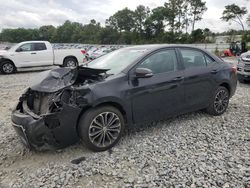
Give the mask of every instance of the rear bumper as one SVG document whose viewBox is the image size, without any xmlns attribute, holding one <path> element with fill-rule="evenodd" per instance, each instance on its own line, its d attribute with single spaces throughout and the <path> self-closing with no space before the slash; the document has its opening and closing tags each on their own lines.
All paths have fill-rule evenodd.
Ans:
<svg viewBox="0 0 250 188">
<path fill-rule="evenodd" d="M 11 118 L 13 127 L 21 139 L 22 143 L 27 147 L 31 149 L 40 150 L 44 150 L 59 149 L 65 147 L 74 143 L 78 141 L 79 139 L 77 132 L 77 123 L 80 112 L 80 109 L 64 104 L 61 111 L 54 113 L 48 114 L 41 116 L 33 116 L 26 111 L 20 112 L 20 110 L 13 110 Z M 22 106 L 21 102 L 18 104 Z"/>
</svg>

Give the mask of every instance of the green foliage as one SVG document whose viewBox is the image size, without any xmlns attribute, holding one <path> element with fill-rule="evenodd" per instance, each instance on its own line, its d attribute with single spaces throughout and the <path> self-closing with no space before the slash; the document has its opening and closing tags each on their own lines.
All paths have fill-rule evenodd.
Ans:
<svg viewBox="0 0 250 188">
<path fill-rule="evenodd" d="M 250 42 L 250 31 L 246 31 L 242 36 L 242 41 L 246 42 Z M 249 47 L 248 49 L 250 49 Z"/>
<path fill-rule="evenodd" d="M 244 25 L 242 21 L 243 16 L 247 14 L 247 10 L 246 7 L 239 7 L 239 6 L 235 4 L 233 4 L 225 6 L 225 10 L 223 11 L 221 19 L 227 22 L 229 21 L 233 21 L 239 24 L 242 28 L 244 31 Z"/>
<path fill-rule="evenodd" d="M 192 24 L 192 31 L 194 31 L 195 25 L 196 22 L 202 19 L 202 16 L 207 9 L 206 4 L 206 2 L 204 2 L 201 0 L 189 0 L 190 4 L 190 10 L 192 18 L 191 20 Z"/>
<path fill-rule="evenodd" d="M 125 31 L 127 32 L 131 31 L 134 27 L 135 25 L 134 16 L 134 12 L 128 9 L 129 8 L 124 8 L 124 9 L 117 12 L 106 21 L 106 24 L 114 29 L 118 29 L 119 32 Z"/>
</svg>

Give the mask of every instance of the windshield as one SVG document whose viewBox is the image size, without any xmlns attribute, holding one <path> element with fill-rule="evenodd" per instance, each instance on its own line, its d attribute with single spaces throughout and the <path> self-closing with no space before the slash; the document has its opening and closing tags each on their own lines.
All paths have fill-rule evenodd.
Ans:
<svg viewBox="0 0 250 188">
<path fill-rule="evenodd" d="M 138 49 L 132 48 L 125 48 L 110 53 L 100 57 L 90 62 L 89 62 L 87 66 L 91 68 L 102 69 L 110 69 L 110 70 L 106 72 L 109 74 L 117 74 L 119 73 L 134 61 L 138 58 L 142 56 L 146 51 L 146 49 L 141 49 L 143 48 Z"/>
</svg>

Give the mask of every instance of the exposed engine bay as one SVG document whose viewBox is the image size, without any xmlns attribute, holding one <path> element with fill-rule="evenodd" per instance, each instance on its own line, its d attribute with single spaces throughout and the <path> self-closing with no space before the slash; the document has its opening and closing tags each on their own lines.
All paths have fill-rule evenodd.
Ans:
<svg viewBox="0 0 250 188">
<path fill-rule="evenodd" d="M 60 148 L 73 144 L 79 140 L 77 133 L 77 124 L 79 115 L 86 109 L 89 107 L 89 101 L 91 98 L 91 84 L 102 81 L 108 76 L 106 73 L 107 69 L 94 69 L 83 67 L 78 67 L 73 69 L 69 68 L 60 68 L 42 72 L 37 78 L 32 86 L 26 90 L 24 94 L 20 98 L 17 106 L 12 115 L 12 120 L 14 128 L 20 136 L 25 145 L 36 150 L 42 150 Z"/>
</svg>

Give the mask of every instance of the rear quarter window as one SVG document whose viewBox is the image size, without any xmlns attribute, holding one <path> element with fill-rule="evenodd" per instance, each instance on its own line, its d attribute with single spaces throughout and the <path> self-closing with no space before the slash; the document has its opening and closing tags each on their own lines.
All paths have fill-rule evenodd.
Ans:
<svg viewBox="0 0 250 188">
<path fill-rule="evenodd" d="M 45 43 L 34 43 L 34 50 L 37 51 L 47 50 Z"/>
<path fill-rule="evenodd" d="M 180 49 L 180 52 L 183 60 L 184 66 L 186 69 L 194 67 L 204 67 L 213 66 L 217 64 L 217 63 L 213 58 L 209 56 L 205 53 L 201 51 L 193 49 Z"/>
</svg>

